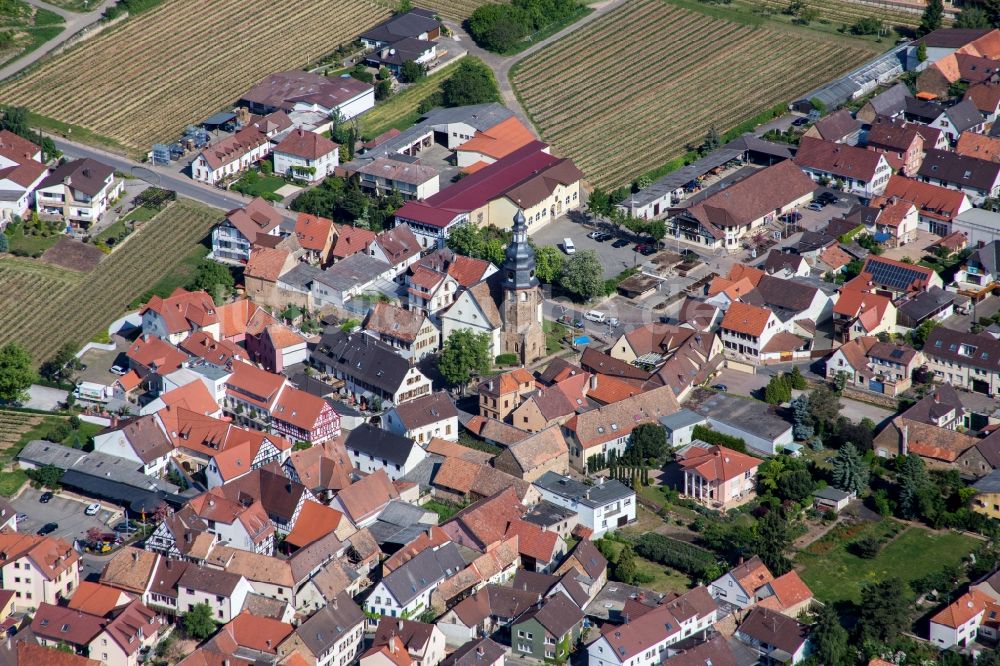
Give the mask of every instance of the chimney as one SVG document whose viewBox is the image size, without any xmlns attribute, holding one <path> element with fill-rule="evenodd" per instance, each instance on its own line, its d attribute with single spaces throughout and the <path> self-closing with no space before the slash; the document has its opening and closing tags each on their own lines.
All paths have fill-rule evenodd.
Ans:
<svg viewBox="0 0 1000 666">
<path fill-rule="evenodd" d="M 395 654 L 396 650 L 396 644 L 395 640 L 390 640 L 388 643 L 389 650 L 391 654 Z"/>
<path fill-rule="evenodd" d="M 939 404 L 940 402 L 940 396 L 939 392 L 936 392 L 934 395 L 934 400 L 935 404 Z"/>
<path fill-rule="evenodd" d="M 908 425 L 904 424 L 901 429 L 901 440 L 900 455 L 905 456 L 908 454 Z"/>
<path fill-rule="evenodd" d="M 596 374 L 592 374 L 590 377 L 590 390 L 593 390 L 592 391 L 597 389 L 598 379 Z"/>
</svg>

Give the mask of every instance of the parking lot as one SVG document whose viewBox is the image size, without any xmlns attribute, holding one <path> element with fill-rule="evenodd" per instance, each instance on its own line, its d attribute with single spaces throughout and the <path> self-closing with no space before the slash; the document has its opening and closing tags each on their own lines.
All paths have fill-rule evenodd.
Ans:
<svg viewBox="0 0 1000 666">
<path fill-rule="evenodd" d="M 92 382 L 103 385 L 112 385 L 118 377 L 110 372 L 110 368 L 117 363 L 127 368 L 128 362 L 125 353 L 128 349 L 130 342 L 120 336 L 115 335 L 112 339 L 116 346 L 115 350 L 109 351 L 95 348 L 91 348 L 80 357 L 80 361 L 87 367 L 76 374 L 76 380 Z"/>
<path fill-rule="evenodd" d="M 554 246 L 563 251 L 563 238 L 571 238 L 577 251 L 594 250 L 602 263 L 604 280 L 617 275 L 626 269 L 639 266 L 648 259 L 633 250 L 636 241 L 631 240 L 627 246 L 619 248 L 612 247 L 614 239 L 601 242 L 587 238 L 587 234 L 597 229 L 597 226 L 589 224 L 585 225 L 563 216 L 545 225 L 532 233 L 531 237 L 537 246 Z M 611 230 L 603 227 L 602 230 Z"/>
<path fill-rule="evenodd" d="M 50 534 L 70 542 L 84 538 L 89 529 L 96 527 L 106 532 L 123 516 L 122 511 L 116 507 L 108 507 L 102 504 L 102 509 L 96 516 L 87 516 L 84 512 L 86 508 L 93 500 L 73 496 L 66 493 L 55 494 L 48 503 L 41 503 L 39 500 L 44 491 L 27 486 L 20 496 L 12 500 L 12 504 L 19 515 L 27 515 L 26 519 L 18 521 L 18 532 L 33 534 L 48 523 L 56 523 L 59 527 Z"/>
</svg>

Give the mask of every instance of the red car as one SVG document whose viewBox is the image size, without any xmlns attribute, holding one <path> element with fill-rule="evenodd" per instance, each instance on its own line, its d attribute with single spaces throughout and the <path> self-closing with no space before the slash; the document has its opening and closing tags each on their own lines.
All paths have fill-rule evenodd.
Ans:
<svg viewBox="0 0 1000 666">
<path fill-rule="evenodd" d="M 644 256 L 648 256 L 656 252 L 656 248 L 652 246 L 643 244 L 637 244 L 634 249 L 634 251 L 639 253 Z"/>
</svg>

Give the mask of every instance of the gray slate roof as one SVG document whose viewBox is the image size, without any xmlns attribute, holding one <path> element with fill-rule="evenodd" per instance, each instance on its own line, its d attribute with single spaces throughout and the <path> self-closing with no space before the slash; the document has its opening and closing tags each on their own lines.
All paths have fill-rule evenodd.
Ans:
<svg viewBox="0 0 1000 666">
<path fill-rule="evenodd" d="M 974 103 L 971 99 L 966 99 L 961 102 L 947 109 L 947 115 L 957 133 L 963 132 L 984 122 L 984 118 Z"/>
<path fill-rule="evenodd" d="M 332 602 L 322 607 L 299 627 L 295 632 L 314 655 L 321 655 L 328 651 L 347 634 L 364 621 L 364 615 L 362 611 L 347 593 L 339 593 Z"/>
<path fill-rule="evenodd" d="M 384 577 L 382 582 L 400 605 L 404 606 L 424 591 L 436 585 L 445 578 L 453 575 L 466 566 L 455 542 L 449 542 L 437 549 L 428 548 Z"/>
<path fill-rule="evenodd" d="M 348 334 L 336 329 L 323 335 L 319 348 L 314 352 L 314 356 L 325 362 L 340 373 L 377 388 L 387 393 L 396 393 L 410 368 L 408 361 L 400 356 L 389 346 L 364 333 Z"/>
<path fill-rule="evenodd" d="M 542 489 L 583 505 L 596 508 L 604 506 L 611 502 L 633 496 L 635 492 L 616 480 L 610 480 L 598 485 L 590 486 L 563 475 L 548 471 L 533 483 Z"/>
<path fill-rule="evenodd" d="M 366 284 L 375 280 L 390 268 L 389 264 L 379 259 L 359 251 L 338 262 L 325 271 L 321 271 L 313 276 L 313 279 L 338 291 L 344 292 L 360 284 Z"/>
<path fill-rule="evenodd" d="M 670 415 L 660 417 L 659 422 L 665 427 L 670 430 L 675 430 L 699 424 L 704 422 L 706 417 L 686 408 L 684 408 L 679 411 Z"/>
<path fill-rule="evenodd" d="M 413 440 L 377 427 L 369 423 L 364 423 L 349 434 L 345 442 L 345 446 L 348 451 L 358 451 L 369 455 L 374 458 L 383 459 L 392 464 L 403 465 L 409 456 L 415 444 Z"/>
<path fill-rule="evenodd" d="M 365 152 L 360 158 L 366 160 L 390 156 L 410 145 L 419 137 L 425 134 L 437 125 L 464 123 L 479 131 L 489 129 L 515 115 L 509 109 L 498 103 L 481 104 L 449 108 L 435 108 L 428 112 L 422 119 L 400 134 Z"/>
</svg>

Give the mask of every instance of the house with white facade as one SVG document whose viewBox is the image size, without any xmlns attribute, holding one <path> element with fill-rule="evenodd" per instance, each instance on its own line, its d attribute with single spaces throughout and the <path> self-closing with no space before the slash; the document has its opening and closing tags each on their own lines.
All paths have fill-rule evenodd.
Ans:
<svg viewBox="0 0 1000 666">
<path fill-rule="evenodd" d="M 163 429 L 159 418 L 153 414 L 130 419 L 118 425 L 107 428 L 96 434 L 93 438 L 94 451 L 125 458 L 136 462 L 138 470 L 149 476 L 162 477 L 166 474 L 168 465 L 173 449 L 172 442 Z"/>
<path fill-rule="evenodd" d="M 678 465 L 683 474 L 683 486 L 682 495 L 711 508 L 724 510 L 738 505 L 754 497 L 756 493 L 757 470 L 761 462 L 760 459 L 726 448 L 708 445 L 698 440 L 677 452 L 676 457 Z"/>
<path fill-rule="evenodd" d="M 709 585 L 709 591 L 714 599 L 723 601 L 740 609 L 745 609 L 755 604 L 757 599 L 757 590 L 773 582 L 774 578 L 771 572 L 759 557 L 755 555 L 732 569 Z"/>
<path fill-rule="evenodd" d="M 345 447 L 355 467 L 366 473 L 371 473 L 382 468 L 392 480 L 397 480 L 411 471 L 427 456 L 426 452 L 411 439 L 377 427 L 368 422 L 350 432 L 345 442 Z"/>
<path fill-rule="evenodd" d="M 0 582 L 2 589 L 14 592 L 14 605 L 18 610 L 33 611 L 42 603 L 57 604 L 60 600 L 69 598 L 79 586 L 79 555 L 72 545 L 60 539 L 14 532 L 0 532 Z"/>
<path fill-rule="evenodd" d="M 761 607 L 754 607 L 739 626 L 735 635 L 737 639 L 754 649 L 760 657 L 762 663 L 773 663 L 778 662 L 792 666 L 804 660 L 811 653 L 811 645 L 809 641 L 809 627 L 779 612 Z"/>
<path fill-rule="evenodd" d="M 317 113 L 328 118 L 335 113 L 347 121 L 375 106 L 374 86 L 349 76 L 331 77 L 302 70 L 291 70 L 268 75 L 258 84 L 242 95 L 238 104 L 247 107 L 252 113 L 264 115 L 280 110 L 286 112 L 293 121 L 300 115 Z"/>
<path fill-rule="evenodd" d="M 427 548 L 401 566 L 384 576 L 376 585 L 365 602 L 364 610 L 373 615 L 396 617 L 416 617 L 430 607 L 431 595 L 445 579 L 455 575 L 466 567 L 457 546 L 454 542 L 448 542 L 442 546 Z"/>
<path fill-rule="evenodd" d="M 226 217 L 212 231 L 212 251 L 210 256 L 213 260 L 244 264 L 248 262 L 252 247 L 261 236 L 279 236 L 282 216 L 274 206 L 262 198 L 258 197 L 244 207 L 231 210 L 226 213 Z"/>
<path fill-rule="evenodd" d="M 237 176 L 269 155 L 271 151 L 271 141 L 256 127 L 251 125 L 240 130 L 234 134 L 204 148 L 191 164 L 191 174 L 193 179 L 215 186 L 227 179 Z"/>
<path fill-rule="evenodd" d="M 661 663 L 669 646 L 687 638 L 706 635 L 719 616 L 718 606 L 704 587 L 698 587 L 670 601 L 661 604 L 625 624 L 619 625 L 609 623 L 602 626 L 599 638 L 587 646 L 589 666 L 655 666 Z"/>
<path fill-rule="evenodd" d="M 212 616 L 219 624 L 226 624 L 239 614 L 243 608 L 247 595 L 253 593 L 253 588 L 243 576 L 225 571 L 199 566 L 188 566 L 177 581 L 178 603 L 178 610 L 181 614 L 192 611 L 197 604 L 207 604 L 212 611 Z"/>
<path fill-rule="evenodd" d="M 483 281 L 461 292 L 450 307 L 440 314 L 443 343 L 456 330 L 467 330 L 477 334 L 487 334 L 491 342 L 491 356 L 495 357 L 502 353 L 502 319 L 497 305 L 498 299 L 491 282 Z"/>
<path fill-rule="evenodd" d="M 313 363 L 335 377 L 344 380 L 346 390 L 351 393 L 359 404 L 366 404 L 375 399 L 384 404 L 399 405 L 432 392 L 432 382 L 419 369 L 397 354 L 391 347 L 364 333 L 350 334 L 337 330 L 331 333 L 325 333 L 312 355 Z"/>
<path fill-rule="evenodd" d="M 892 169 L 884 154 L 855 146 L 805 137 L 802 141 L 793 161 L 814 180 L 841 184 L 844 191 L 870 198 L 883 192 L 892 174 Z"/>
<path fill-rule="evenodd" d="M 41 149 L 30 141 L 12 133 L 8 130 L 1 130 L 0 135 L 0 231 L 16 216 L 25 217 L 33 206 L 35 199 L 35 190 L 46 176 L 48 170 L 42 159 Z"/>
<path fill-rule="evenodd" d="M 934 646 L 943 650 L 955 647 L 964 647 L 976 640 L 979 630 L 988 611 L 996 614 L 1000 607 L 996 601 L 981 591 L 973 589 L 963 595 L 931 618 L 930 622 L 929 639 Z"/>
<path fill-rule="evenodd" d="M 343 666 L 353 662 L 358 655 L 363 642 L 365 621 L 364 613 L 347 593 L 342 592 L 333 596 L 331 600 L 300 625 L 295 632 L 278 646 L 278 656 L 284 658 L 295 651 L 312 657 L 307 663 L 314 663 L 318 666 Z"/>
<path fill-rule="evenodd" d="M 274 168 L 275 173 L 289 176 L 312 183 L 319 182 L 334 172 L 339 163 L 339 145 L 320 134 L 297 128 L 289 132 L 273 150 Z"/>
<path fill-rule="evenodd" d="M 85 228 L 98 221 L 122 194 L 124 187 L 123 180 L 115 178 L 114 168 L 90 158 L 64 162 L 38 183 L 35 193 L 37 213 L 44 219 L 60 219 L 70 224 Z"/>
<path fill-rule="evenodd" d="M 617 480 L 603 481 L 600 477 L 595 485 L 587 485 L 564 475 L 549 471 L 533 482 L 542 499 L 556 505 L 577 512 L 579 523 L 592 531 L 591 539 L 598 539 L 607 532 L 624 526 L 635 520 L 636 514 L 635 492 Z"/>
<path fill-rule="evenodd" d="M 441 346 L 439 328 L 423 310 L 405 309 L 389 303 L 376 302 L 368 313 L 362 325 L 365 332 L 397 350 L 397 353 L 414 364 L 429 355 L 437 352 Z"/>
<path fill-rule="evenodd" d="M 383 427 L 391 432 L 413 440 L 419 445 L 425 446 L 433 439 L 437 438 L 452 441 L 458 441 L 458 413 L 453 400 L 449 394 L 443 390 L 394 407 L 383 415 Z"/>
<path fill-rule="evenodd" d="M 385 196 L 397 191 L 404 200 L 425 199 L 438 193 L 440 186 L 439 172 L 433 167 L 396 159 L 382 157 L 367 163 L 357 169 L 360 185 L 362 189 L 380 196 Z"/>
</svg>

